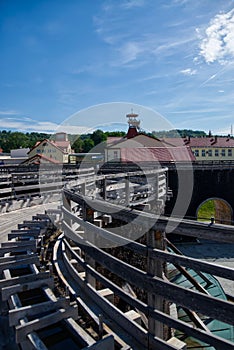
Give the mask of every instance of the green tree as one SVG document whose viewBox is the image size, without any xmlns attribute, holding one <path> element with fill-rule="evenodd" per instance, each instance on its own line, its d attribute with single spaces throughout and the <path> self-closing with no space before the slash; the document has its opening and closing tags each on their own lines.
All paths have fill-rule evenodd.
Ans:
<svg viewBox="0 0 234 350">
<path fill-rule="evenodd" d="M 83 152 L 84 142 L 79 136 L 73 143 L 72 145 L 72 149 L 73 149 L 75 153 L 81 153 Z"/>
<path fill-rule="evenodd" d="M 83 145 L 83 152 L 86 153 L 90 151 L 94 146 L 94 141 L 90 138 L 88 138 L 84 140 Z"/>
<path fill-rule="evenodd" d="M 101 130 L 97 130 L 95 131 L 94 131 L 90 137 L 93 141 L 95 146 L 101 143 L 107 139 L 107 135 Z"/>
</svg>

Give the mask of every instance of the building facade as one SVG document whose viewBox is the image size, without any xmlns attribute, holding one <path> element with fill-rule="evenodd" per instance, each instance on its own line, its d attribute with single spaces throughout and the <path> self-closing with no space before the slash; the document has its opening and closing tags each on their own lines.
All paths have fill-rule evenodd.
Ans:
<svg viewBox="0 0 234 350">
<path fill-rule="evenodd" d="M 105 150 L 105 162 L 120 162 L 124 163 L 128 162 L 141 163 L 145 162 L 149 163 L 151 162 L 155 164 L 157 162 L 163 163 L 184 162 L 191 162 L 195 160 L 195 158 L 189 146 L 185 145 L 182 141 L 180 145 L 176 146 L 167 142 L 166 140 L 161 140 L 144 134 L 139 131 L 139 122 L 137 119 L 138 114 L 127 114 L 129 128 L 126 136 L 120 139 L 118 138 L 112 142 L 107 142 L 107 146 Z"/>
<path fill-rule="evenodd" d="M 29 159 L 28 160 L 29 163 L 34 162 L 36 158 L 38 162 L 42 161 L 48 163 L 48 162 L 55 163 L 68 163 L 68 155 L 73 152 L 72 151 L 70 143 L 70 141 L 68 141 L 67 134 L 65 133 L 59 133 L 55 134 L 55 140 L 49 139 L 45 139 L 41 141 L 36 143 L 34 147 L 28 152 Z"/>
<path fill-rule="evenodd" d="M 169 143 L 176 146 L 182 142 L 186 146 L 190 147 L 197 161 L 227 161 L 234 160 L 234 138 L 230 137 L 210 136 L 212 137 L 189 137 L 181 139 L 179 138 L 166 138 L 165 140 Z"/>
</svg>

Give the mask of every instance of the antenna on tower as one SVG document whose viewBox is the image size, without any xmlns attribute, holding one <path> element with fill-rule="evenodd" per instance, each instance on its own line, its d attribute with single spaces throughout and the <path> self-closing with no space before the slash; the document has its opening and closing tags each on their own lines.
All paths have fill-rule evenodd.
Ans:
<svg viewBox="0 0 234 350">
<path fill-rule="evenodd" d="M 231 131 L 230 136 L 233 137 L 233 125 L 231 123 Z"/>
</svg>

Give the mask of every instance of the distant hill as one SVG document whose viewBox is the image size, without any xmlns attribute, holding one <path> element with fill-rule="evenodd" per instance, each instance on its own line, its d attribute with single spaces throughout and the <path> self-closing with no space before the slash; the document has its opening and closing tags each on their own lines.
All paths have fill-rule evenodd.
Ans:
<svg viewBox="0 0 234 350">
<path fill-rule="evenodd" d="M 184 137 L 203 137 L 208 135 L 204 132 L 205 131 L 186 129 L 171 129 L 173 130 L 165 131 L 167 130 L 157 131 L 152 131 L 152 135 L 155 137 L 159 138 Z"/>
</svg>

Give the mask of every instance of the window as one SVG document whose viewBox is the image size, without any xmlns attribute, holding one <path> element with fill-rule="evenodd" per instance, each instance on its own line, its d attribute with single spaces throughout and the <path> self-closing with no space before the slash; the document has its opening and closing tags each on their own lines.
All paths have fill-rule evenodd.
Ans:
<svg viewBox="0 0 234 350">
<path fill-rule="evenodd" d="M 202 151 L 202 157 L 205 157 L 206 153 L 204 149 Z"/>
<path fill-rule="evenodd" d="M 216 157 L 219 156 L 219 150 L 217 149 L 215 149 L 215 155 Z"/>
<path fill-rule="evenodd" d="M 221 152 L 221 156 L 225 156 L 226 154 L 225 149 L 222 149 Z"/>
<path fill-rule="evenodd" d="M 232 149 L 228 149 L 228 156 L 232 156 Z"/>
<path fill-rule="evenodd" d="M 208 151 L 208 156 L 211 157 L 212 155 L 212 150 L 210 148 Z"/>
<path fill-rule="evenodd" d="M 199 157 L 199 150 L 195 150 L 194 153 L 195 156 L 198 157 Z"/>
<path fill-rule="evenodd" d="M 117 159 L 118 157 L 118 151 L 114 151 L 114 159 Z"/>
</svg>

